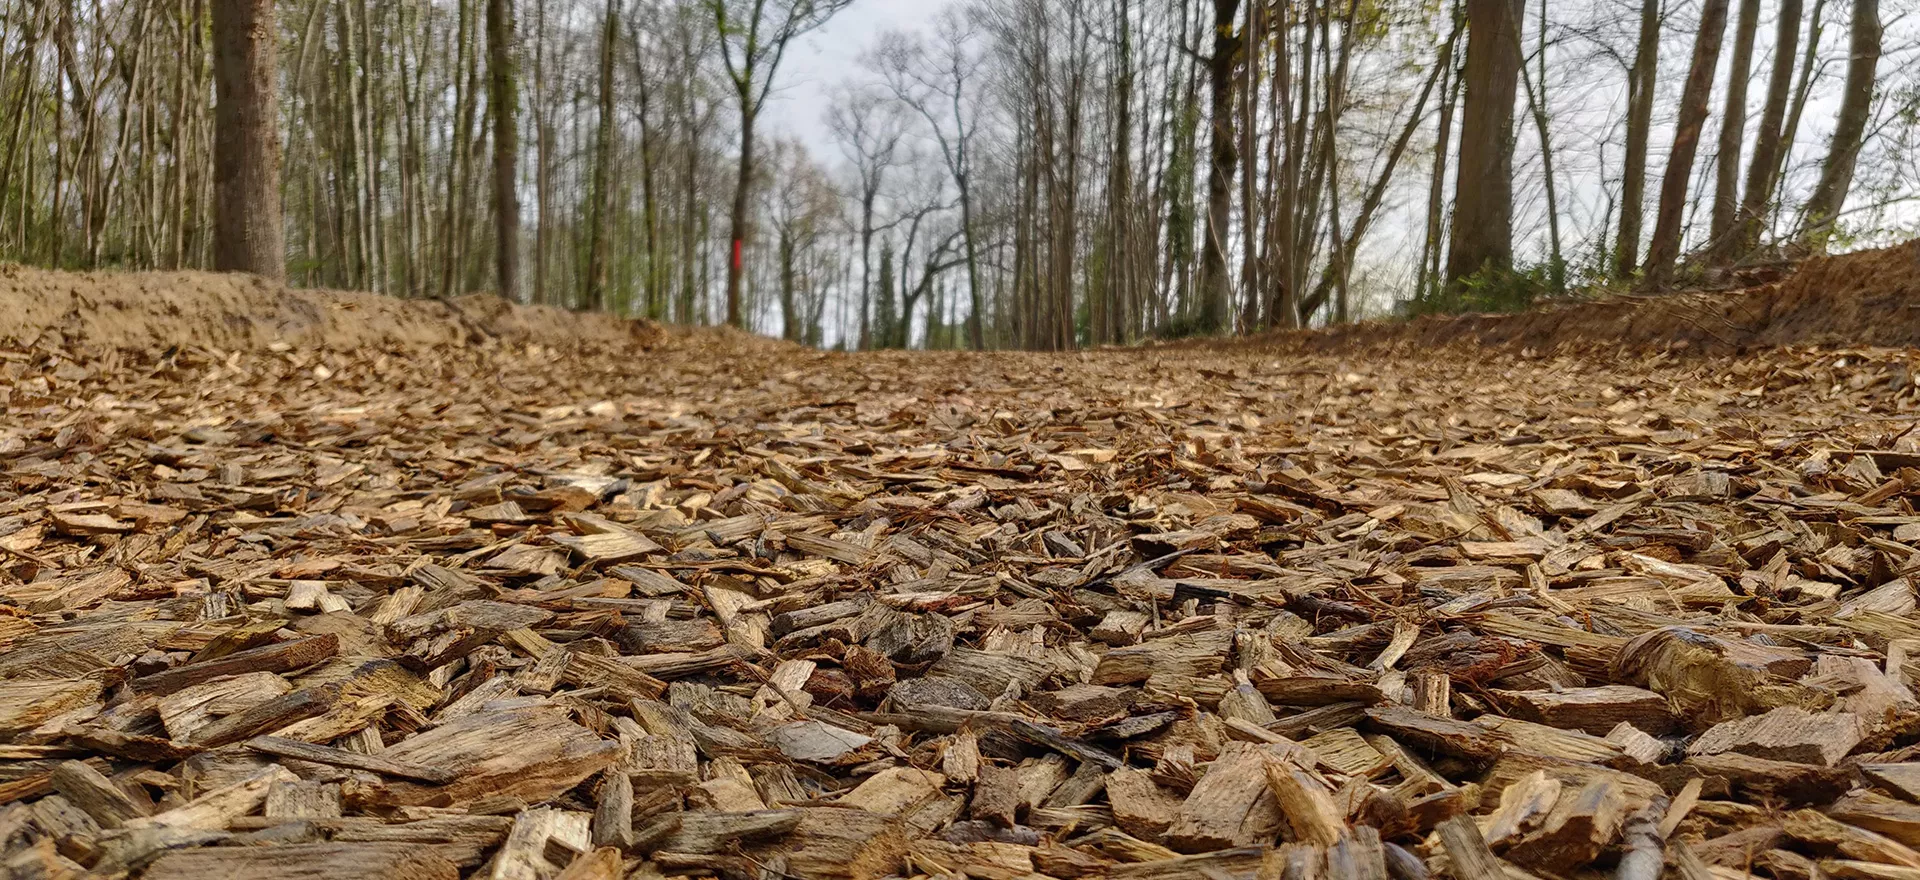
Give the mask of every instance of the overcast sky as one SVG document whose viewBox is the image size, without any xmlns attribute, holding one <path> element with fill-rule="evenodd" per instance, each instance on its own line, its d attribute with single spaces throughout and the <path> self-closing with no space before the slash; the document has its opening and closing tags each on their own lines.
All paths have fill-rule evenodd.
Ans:
<svg viewBox="0 0 1920 880">
<path fill-rule="evenodd" d="M 858 73 L 858 58 L 882 32 L 927 25 L 951 0 L 857 0 L 821 29 L 804 36 L 785 61 L 778 75 L 778 90 L 768 109 L 768 134 L 790 133 L 801 137 L 821 159 L 830 161 L 838 156 L 837 147 L 823 121 L 831 88 Z"/>
</svg>

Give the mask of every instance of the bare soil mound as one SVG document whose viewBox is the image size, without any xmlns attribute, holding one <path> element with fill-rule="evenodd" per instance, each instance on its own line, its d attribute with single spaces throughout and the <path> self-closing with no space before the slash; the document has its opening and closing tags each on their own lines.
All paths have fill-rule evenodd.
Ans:
<svg viewBox="0 0 1920 880">
<path fill-rule="evenodd" d="M 279 343 L 305 349 L 380 350 L 480 344 L 492 341 L 515 345 L 536 344 L 565 349 L 620 349 L 651 346 L 664 335 L 655 324 L 595 314 L 578 314 L 555 308 L 517 306 L 483 294 L 449 300 L 404 300 L 368 293 L 292 289 L 249 276 L 194 272 L 112 273 L 67 273 L 0 264 L 0 342 L 146 350 L 188 343 L 228 351 L 262 349 Z"/>
<path fill-rule="evenodd" d="M 1634 349 L 1675 349 L 1728 354 L 1751 348 L 1790 345 L 1864 345 L 1894 347 L 1920 347 L 1920 239 L 1892 248 L 1810 259 L 1784 280 L 1740 290 L 1684 293 L 1654 297 L 1624 296 L 1505 315 L 1430 316 L 1406 322 L 1360 324 L 1322 332 L 1283 335 L 1276 340 L 1318 349 L 1360 345 L 1406 345 L 1427 347 L 1463 342 L 1536 348 L 1607 346 Z"/>
</svg>

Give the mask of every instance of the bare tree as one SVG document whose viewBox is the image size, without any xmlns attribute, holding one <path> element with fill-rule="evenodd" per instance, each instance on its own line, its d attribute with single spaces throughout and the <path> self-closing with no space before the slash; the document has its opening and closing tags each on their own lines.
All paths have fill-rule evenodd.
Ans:
<svg viewBox="0 0 1920 880">
<path fill-rule="evenodd" d="M 1718 58 L 1722 47 L 1728 14 L 1728 0 L 1706 0 L 1695 42 L 1690 70 L 1683 94 L 1672 147 L 1663 178 L 1655 229 L 1643 273 L 1643 283 L 1653 287 L 1664 286 L 1670 279 L 1681 251 L 1684 214 L 1696 152 L 1706 117 Z"/>
<path fill-rule="evenodd" d="M 1882 51 L 1882 32 L 1878 0 L 1853 0 L 1847 77 L 1836 127 L 1818 183 L 1806 206 L 1802 229 L 1802 241 L 1815 251 L 1824 252 L 1834 232 L 1834 226 L 1848 195 L 1875 96 L 1877 67 Z"/>
<path fill-rule="evenodd" d="M 1774 198 L 1780 156 L 1787 148 L 1782 142 L 1784 123 L 1792 86 L 1795 56 L 1794 48 L 1798 45 L 1803 4 L 1800 0 L 1782 0 L 1777 15 L 1773 62 L 1768 83 L 1767 96 L 1755 140 L 1735 229 L 1727 246 L 1733 260 L 1752 254 L 1758 246 L 1763 221 Z"/>
<path fill-rule="evenodd" d="M 745 245 L 747 240 L 757 121 L 791 40 L 822 25 L 853 0 L 708 0 L 726 73 L 733 86 L 739 112 L 739 159 L 730 219 L 731 254 L 727 278 L 727 323 L 737 327 L 745 327 L 741 298 Z"/>
<path fill-rule="evenodd" d="M 487 31 L 489 58 L 489 106 L 493 121 L 493 188 L 496 249 L 496 291 L 500 297 L 518 300 L 519 252 L 521 217 L 517 188 L 518 128 L 518 90 L 513 48 L 514 30 L 511 0 L 487 0 Z"/>
<path fill-rule="evenodd" d="M 1229 330 L 1232 289 L 1226 252 L 1231 216 L 1232 183 L 1240 157 L 1234 130 L 1233 70 L 1242 44 L 1233 27 L 1240 0 L 1213 0 L 1214 34 L 1212 54 L 1206 59 L 1210 92 L 1211 150 L 1207 182 L 1208 204 L 1201 270 L 1200 299 L 1197 327 L 1203 333 L 1217 333 Z"/>
<path fill-rule="evenodd" d="M 859 239 L 861 271 L 858 346 L 863 350 L 873 345 L 872 325 L 874 301 L 872 270 L 873 241 L 876 231 L 876 208 L 888 173 L 897 162 L 905 132 L 900 116 L 893 108 L 898 106 L 870 90 L 849 86 L 840 90 L 828 111 L 827 121 L 853 171 L 856 181 L 855 197 L 859 204 Z"/>
<path fill-rule="evenodd" d="M 621 0 L 607 0 L 603 16 L 599 58 L 599 115 L 594 153 L 591 219 L 585 287 L 584 307 L 590 310 L 601 310 L 607 307 L 607 287 L 609 282 L 610 228 L 616 205 L 613 176 L 615 157 L 614 143 L 617 127 L 615 116 L 615 60 L 621 8 Z"/>
<path fill-rule="evenodd" d="M 1741 0 L 1716 159 L 1716 185 L 1712 210 L 1708 255 L 1711 264 L 1720 265 L 1730 264 L 1736 255 L 1736 228 L 1739 211 L 1739 174 L 1746 119 L 1747 94 L 1760 10 L 1760 0 Z"/>
<path fill-rule="evenodd" d="M 1522 0 L 1467 0 L 1468 42 L 1464 75 L 1465 87 L 1453 238 L 1448 260 L 1447 283 L 1453 285 L 1486 270 L 1502 271 L 1512 266 L 1512 138 L 1516 91 L 1522 61 L 1519 35 L 1523 10 Z"/>
<path fill-rule="evenodd" d="M 280 150 L 276 101 L 277 39 L 272 0 L 214 0 L 211 7 L 216 95 L 214 137 L 214 269 L 224 271 L 248 272 L 278 281 L 286 278 L 285 250 L 280 181 Z"/>
<path fill-rule="evenodd" d="M 1618 278 L 1628 278 L 1638 271 L 1644 215 L 1645 189 L 1655 95 L 1654 85 L 1658 70 L 1661 32 L 1661 0 L 1642 0 L 1639 36 L 1636 53 L 1628 77 L 1628 107 L 1620 205 L 1619 232 L 1615 248 L 1614 275 Z"/>
<path fill-rule="evenodd" d="M 967 321 L 968 343 L 977 350 L 985 348 L 983 319 L 985 312 L 980 273 L 976 225 L 972 144 L 979 125 L 970 84 L 985 59 L 972 48 L 975 37 L 964 12 L 950 6 L 935 22 L 935 42 L 931 44 L 903 33 L 884 35 L 869 63 L 878 69 L 897 99 L 925 121 L 957 190 L 961 212 L 961 227 L 967 261 L 970 312 Z"/>
</svg>

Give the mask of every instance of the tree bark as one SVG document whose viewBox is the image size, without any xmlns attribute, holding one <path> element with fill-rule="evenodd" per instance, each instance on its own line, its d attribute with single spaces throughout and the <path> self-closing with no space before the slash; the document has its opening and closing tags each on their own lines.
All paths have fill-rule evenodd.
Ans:
<svg viewBox="0 0 1920 880">
<path fill-rule="evenodd" d="M 1211 159 L 1208 177 L 1208 206 L 1200 285 L 1201 306 L 1196 329 L 1203 333 L 1219 333 L 1228 329 L 1231 289 L 1226 253 L 1226 239 L 1231 221 L 1232 184 L 1239 158 L 1234 129 L 1233 72 L 1240 42 L 1232 30 L 1240 0 L 1214 0 L 1214 32 L 1213 53 L 1207 61 L 1210 87 Z"/>
<path fill-rule="evenodd" d="M 1523 0 L 1469 0 L 1466 4 L 1469 33 L 1466 57 L 1465 88 L 1455 213 L 1447 273 L 1448 284 L 1454 285 L 1485 270 L 1506 271 L 1512 266 L 1512 161 L 1515 97 L 1522 60 L 1519 37 Z"/>
<path fill-rule="evenodd" d="M 1539 83 L 1536 87 L 1522 64 L 1522 86 L 1525 92 L 1529 109 L 1534 121 L 1541 154 L 1548 223 L 1550 251 L 1548 268 L 1550 289 L 1557 294 L 1565 289 L 1565 261 L 1563 253 L 1559 202 L 1554 153 L 1550 130 L 1546 77 L 1547 25 L 1547 0 L 1541 0 L 1538 22 L 1538 42 L 1536 55 L 1539 66 Z"/>
<path fill-rule="evenodd" d="M 585 308 L 594 311 L 604 310 L 608 305 L 606 296 L 609 277 L 610 226 L 614 205 L 612 190 L 613 141 L 615 128 L 614 111 L 614 62 L 620 7 L 619 0 L 608 0 L 604 16 L 604 28 L 600 50 L 599 117 L 595 148 L 592 223 L 590 231 Z"/>
<path fill-rule="evenodd" d="M 1729 248 L 1733 259 L 1738 260 L 1752 254 L 1758 247 L 1762 224 L 1772 202 L 1779 156 L 1785 149 L 1781 142 L 1782 130 L 1792 87 L 1795 56 L 1794 48 L 1798 46 L 1803 0 L 1782 0 L 1778 13 L 1773 63 L 1769 79 L 1767 97 L 1755 141 L 1755 150 L 1750 162 L 1738 219 Z"/>
<path fill-rule="evenodd" d="M 1882 49 L 1882 27 L 1879 17 L 1879 0 L 1854 0 L 1848 72 L 1837 124 L 1819 181 L 1807 206 L 1802 241 L 1816 252 L 1825 252 L 1834 232 L 1834 224 L 1843 207 L 1851 185 L 1866 126 L 1870 118 L 1876 89 L 1875 76 Z"/>
<path fill-rule="evenodd" d="M 1456 74 L 1455 48 L 1458 33 L 1464 19 L 1459 0 L 1454 1 L 1455 36 L 1444 46 L 1437 64 L 1440 69 L 1442 101 L 1437 120 L 1433 166 L 1429 181 L 1425 237 L 1416 288 L 1416 302 L 1425 302 L 1438 287 L 1439 256 L 1442 251 L 1445 215 L 1444 186 L 1456 107 L 1459 101 L 1460 79 Z"/>
<path fill-rule="evenodd" d="M 739 158 L 736 176 L 736 183 L 729 215 L 729 235 L 730 245 L 726 290 L 727 324 L 737 328 L 746 329 L 742 298 L 742 286 L 744 271 L 744 250 L 749 220 L 749 208 L 755 148 L 754 130 L 758 109 L 748 91 L 743 89 L 741 95 L 741 124 Z"/>
<path fill-rule="evenodd" d="M 1739 214 L 1739 169 L 1745 130 L 1747 94 L 1760 10 L 1760 0 L 1741 0 L 1729 78 L 1729 84 L 1721 125 L 1716 164 L 1716 186 L 1711 225 L 1709 252 L 1710 264 L 1718 266 L 1730 265 L 1739 254 L 1735 230 Z"/>
<path fill-rule="evenodd" d="M 1718 58 L 1723 44 L 1728 14 L 1728 0 L 1706 0 L 1694 46 L 1692 63 L 1683 94 L 1673 144 L 1663 178 L 1654 234 L 1649 249 L 1643 280 L 1648 287 L 1662 287 L 1671 280 L 1681 249 L 1685 209 L 1694 161 L 1706 117 Z"/>
<path fill-rule="evenodd" d="M 518 300 L 519 252 L 521 219 L 517 185 L 517 160 L 519 147 L 517 126 L 518 104 L 517 74 L 512 53 L 513 24 L 511 0 L 488 0 L 487 21 L 490 85 L 489 106 L 493 121 L 494 175 L 493 184 L 496 242 L 496 288 L 498 295 L 511 301 Z"/>
<path fill-rule="evenodd" d="M 1262 211 L 1257 201 L 1258 155 L 1256 148 L 1256 132 L 1259 104 L 1260 50 L 1264 43 L 1262 34 L 1266 3 L 1254 2 L 1247 5 L 1244 44 L 1250 47 L 1241 66 L 1241 93 L 1238 97 L 1241 109 L 1240 151 L 1244 164 L 1240 178 L 1242 221 L 1241 287 L 1245 295 L 1239 327 L 1249 331 L 1260 325 L 1261 288 L 1257 245 Z"/>
<path fill-rule="evenodd" d="M 1629 73 L 1629 100 L 1623 169 L 1619 229 L 1615 252 L 1614 276 L 1623 279 L 1631 277 L 1638 269 L 1644 217 L 1645 188 L 1661 33 L 1660 0 L 1643 0 L 1638 44 L 1634 63 Z"/>
<path fill-rule="evenodd" d="M 272 0 L 215 0 L 211 6 L 216 86 L 214 186 L 214 269 L 252 273 L 276 281 L 285 280 L 285 250 L 280 184 L 280 150 L 275 100 L 277 39 Z"/>
</svg>

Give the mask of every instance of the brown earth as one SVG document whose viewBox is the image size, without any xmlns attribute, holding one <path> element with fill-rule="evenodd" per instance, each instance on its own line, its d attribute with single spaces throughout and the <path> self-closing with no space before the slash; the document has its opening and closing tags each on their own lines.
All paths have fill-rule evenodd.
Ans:
<svg viewBox="0 0 1920 880">
<path fill-rule="evenodd" d="M 290 289 L 249 276 L 198 272 L 66 273 L 0 264 L 0 342 L 146 350 L 186 344 L 228 351 L 264 349 L 279 344 L 305 349 L 382 350 L 473 344 L 491 340 L 514 345 L 537 344 L 555 348 L 614 350 L 650 346 L 663 332 L 653 323 L 544 307 L 517 307 L 490 295 L 471 295 L 449 300 L 404 300 L 369 293 Z"/>
<path fill-rule="evenodd" d="M 403 300 L 366 293 L 291 289 L 249 277 L 198 272 L 68 273 L 0 264 L 0 343 L 139 349 L 188 344 L 229 351 L 285 345 L 304 349 L 383 350 L 497 342 L 589 351 L 652 347 L 668 333 L 652 323 L 550 308 L 513 306 L 486 294 L 442 300 Z M 1920 347 L 1920 239 L 1897 247 L 1812 259 L 1781 281 L 1737 290 L 1682 293 L 1656 297 L 1625 295 L 1504 315 L 1431 316 L 1404 322 L 1373 322 L 1320 331 L 1274 334 L 1234 345 L 1329 350 L 1358 346 L 1426 348 L 1466 342 L 1537 349 L 1603 347 L 1724 354 L 1785 345 Z M 728 344 L 760 345 L 742 338 Z"/>
<path fill-rule="evenodd" d="M 1724 354 L 1760 347 L 1798 345 L 1920 347 L 1920 239 L 1892 248 L 1810 259 L 1782 281 L 1738 290 L 1683 293 L 1653 297 L 1626 296 L 1548 307 L 1521 313 L 1423 317 L 1412 321 L 1364 323 L 1327 331 L 1279 334 L 1261 339 L 1261 343 L 1329 349 L 1358 345 L 1428 347 L 1465 342 L 1539 349 L 1603 346 L 1643 350 L 1665 349 Z"/>
</svg>

